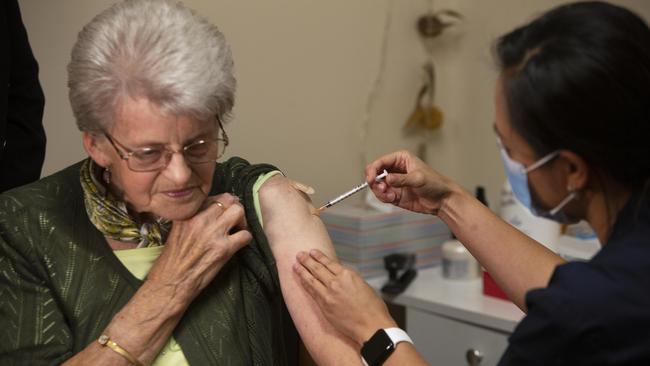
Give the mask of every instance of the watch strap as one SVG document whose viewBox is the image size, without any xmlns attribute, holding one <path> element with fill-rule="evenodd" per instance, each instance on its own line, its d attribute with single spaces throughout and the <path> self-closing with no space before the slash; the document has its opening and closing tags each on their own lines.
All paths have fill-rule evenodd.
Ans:
<svg viewBox="0 0 650 366">
<path fill-rule="evenodd" d="M 394 327 L 396 328 L 388 328 L 380 329 L 362 346 L 361 353 L 364 366 L 379 366 L 383 364 L 388 357 L 392 354 L 399 343 L 406 342 L 413 344 L 412 340 L 404 330 Z"/>
<path fill-rule="evenodd" d="M 404 342 L 407 342 L 413 344 L 412 340 L 405 331 L 399 328 L 395 327 L 392 328 L 384 328 L 384 330 L 391 340 L 396 347 L 398 343 Z"/>
</svg>

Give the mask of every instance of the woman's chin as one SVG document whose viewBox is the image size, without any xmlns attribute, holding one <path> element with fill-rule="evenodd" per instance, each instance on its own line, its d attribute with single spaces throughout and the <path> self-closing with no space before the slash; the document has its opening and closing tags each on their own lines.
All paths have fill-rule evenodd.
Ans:
<svg viewBox="0 0 650 366">
<path fill-rule="evenodd" d="M 196 212 L 192 213 L 186 214 L 181 214 L 175 213 L 171 215 L 162 216 L 171 221 L 183 221 L 187 220 L 191 218 L 195 215 Z"/>
<path fill-rule="evenodd" d="M 191 218 L 196 215 L 200 208 L 203 202 L 194 202 L 181 205 L 176 205 L 168 207 L 163 208 L 153 213 L 157 216 L 162 217 L 168 220 L 173 221 L 180 221 L 187 220 Z"/>
<path fill-rule="evenodd" d="M 167 195 L 158 195 L 151 206 L 151 212 L 157 216 L 165 218 L 172 221 L 180 221 L 189 219 L 196 215 L 199 211 L 204 203 L 207 196 L 199 189 L 193 189 L 189 193 L 179 197 L 170 197 Z"/>
</svg>

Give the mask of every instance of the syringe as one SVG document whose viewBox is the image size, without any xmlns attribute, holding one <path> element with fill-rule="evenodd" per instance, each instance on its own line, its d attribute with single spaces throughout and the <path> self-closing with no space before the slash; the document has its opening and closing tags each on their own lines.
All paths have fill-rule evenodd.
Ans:
<svg viewBox="0 0 650 366">
<path fill-rule="evenodd" d="M 331 200 L 317 210 L 318 213 L 322 212 L 324 209 L 328 208 L 341 201 L 362 190 L 367 187 L 369 183 L 365 182 L 359 185 L 337 197 Z M 382 173 L 375 177 L 375 182 L 377 182 L 384 178 L 389 174 L 385 169 Z"/>
</svg>

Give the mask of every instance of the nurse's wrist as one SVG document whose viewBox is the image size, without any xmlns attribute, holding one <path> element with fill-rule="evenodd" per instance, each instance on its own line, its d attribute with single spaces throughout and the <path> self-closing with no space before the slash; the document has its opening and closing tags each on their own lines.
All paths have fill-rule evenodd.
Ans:
<svg viewBox="0 0 650 366">
<path fill-rule="evenodd" d="M 365 343 L 380 329 L 398 327 L 395 321 L 391 318 L 375 322 L 373 324 L 366 327 L 360 327 L 358 332 L 356 332 L 353 339 L 357 344 L 360 348 Z"/>
<path fill-rule="evenodd" d="M 441 199 L 437 215 L 448 227 L 453 227 L 453 223 L 459 219 L 460 211 L 472 200 L 474 200 L 474 197 L 461 187 L 455 184 L 450 186 L 449 193 Z"/>
</svg>

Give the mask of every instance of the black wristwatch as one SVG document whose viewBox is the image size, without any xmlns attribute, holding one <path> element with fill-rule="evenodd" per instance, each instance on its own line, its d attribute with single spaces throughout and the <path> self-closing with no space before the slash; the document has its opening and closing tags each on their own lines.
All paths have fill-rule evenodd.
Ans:
<svg viewBox="0 0 650 366">
<path fill-rule="evenodd" d="M 387 328 L 385 329 L 379 329 L 368 341 L 364 343 L 361 350 L 362 360 L 365 366 L 381 366 L 394 351 L 398 343 L 403 342 L 408 342 L 414 344 L 406 332 L 399 328 Z"/>
</svg>

